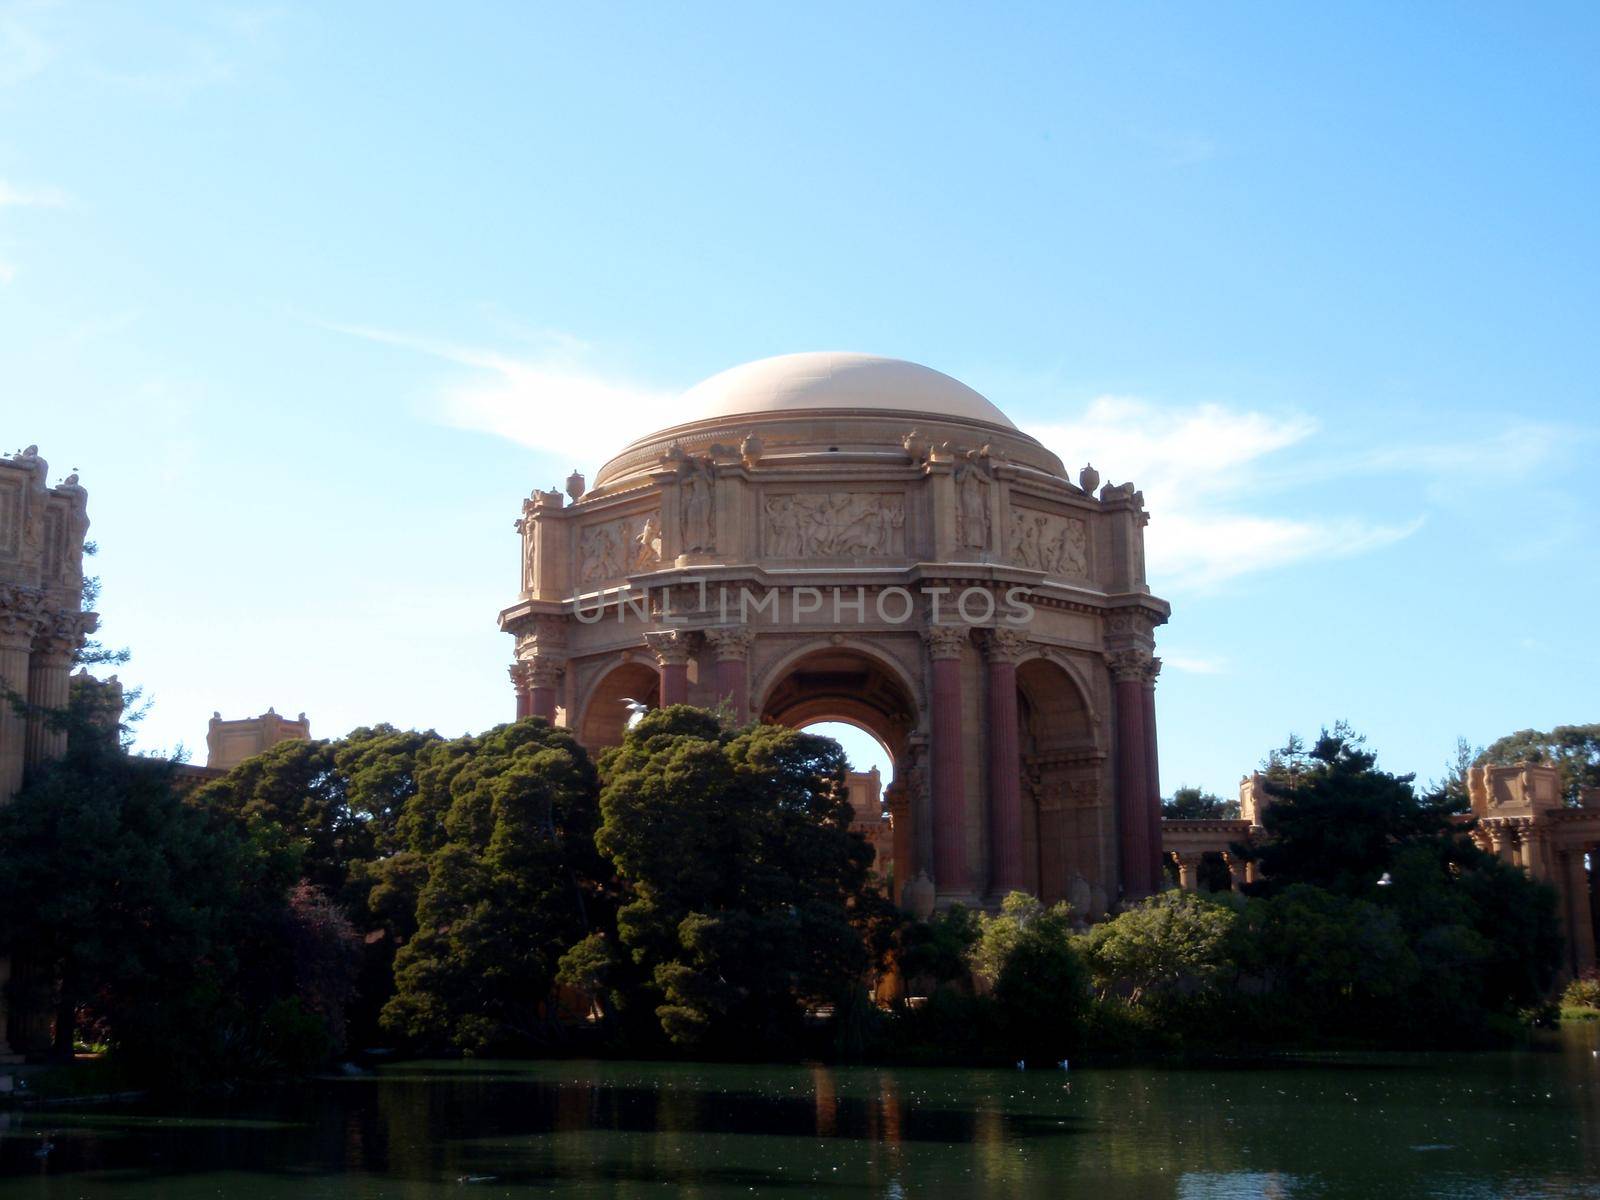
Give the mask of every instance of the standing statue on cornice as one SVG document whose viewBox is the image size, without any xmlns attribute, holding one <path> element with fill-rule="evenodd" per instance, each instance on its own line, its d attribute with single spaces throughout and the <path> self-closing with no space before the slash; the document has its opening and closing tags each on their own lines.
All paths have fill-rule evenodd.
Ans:
<svg viewBox="0 0 1600 1200">
<path fill-rule="evenodd" d="M 957 467 L 955 475 L 958 495 L 958 542 L 963 547 L 983 549 L 989 545 L 989 514 L 987 476 L 981 464 L 978 452 L 970 452 Z"/>
<path fill-rule="evenodd" d="M 681 521 L 684 551 L 690 553 L 715 551 L 715 533 L 712 506 L 713 480 L 710 462 L 690 460 L 687 465 L 687 473 L 683 478 L 681 498 Z"/>
</svg>

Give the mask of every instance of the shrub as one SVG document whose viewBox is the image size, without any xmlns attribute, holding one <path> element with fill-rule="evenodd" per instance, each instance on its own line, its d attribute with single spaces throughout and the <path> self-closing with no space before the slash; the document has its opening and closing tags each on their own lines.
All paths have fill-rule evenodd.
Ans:
<svg viewBox="0 0 1600 1200">
<path fill-rule="evenodd" d="M 1587 1008 L 1600 1010 L 1600 971 L 1591 968 L 1569 983 L 1563 993 L 1562 1006 L 1572 1008 Z"/>
</svg>

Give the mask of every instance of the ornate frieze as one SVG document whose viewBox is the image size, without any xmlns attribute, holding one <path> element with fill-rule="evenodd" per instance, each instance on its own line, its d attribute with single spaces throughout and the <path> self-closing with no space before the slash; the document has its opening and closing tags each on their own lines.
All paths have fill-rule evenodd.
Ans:
<svg viewBox="0 0 1600 1200">
<path fill-rule="evenodd" d="M 778 559 L 813 558 L 887 558 L 904 556 L 905 500 L 901 494 L 830 492 L 767 495 L 763 507 L 763 545 L 767 557 Z"/>
<path fill-rule="evenodd" d="M 1061 577 L 1082 578 L 1088 575 L 1088 540 L 1085 522 L 1079 518 L 1014 507 L 1010 513 L 1009 552 L 1012 559 L 1025 567 Z"/>
<path fill-rule="evenodd" d="M 619 579 L 635 572 L 653 569 L 661 563 L 661 528 L 657 513 L 650 513 L 622 518 L 586 527 L 579 533 L 579 585 L 597 584 Z"/>
</svg>

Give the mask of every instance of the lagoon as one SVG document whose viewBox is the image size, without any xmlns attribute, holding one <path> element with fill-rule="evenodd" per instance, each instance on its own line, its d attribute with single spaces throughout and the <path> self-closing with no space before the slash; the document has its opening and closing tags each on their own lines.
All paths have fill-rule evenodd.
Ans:
<svg viewBox="0 0 1600 1200">
<path fill-rule="evenodd" d="M 1566 1026 L 1535 1049 L 1475 1054 L 1327 1054 L 1262 1065 L 1196 1069 L 1133 1067 L 1030 1071 L 569 1061 L 396 1063 L 362 1076 L 316 1079 L 288 1092 L 179 1106 L 149 1103 L 0 1112 L 0 1197 L 170 1198 L 559 1196 L 566 1197 L 724 1197 L 760 1195 L 867 1197 L 1170 1197 L 1191 1200 L 1255 1197 L 1600 1197 L 1600 1024 Z"/>
</svg>

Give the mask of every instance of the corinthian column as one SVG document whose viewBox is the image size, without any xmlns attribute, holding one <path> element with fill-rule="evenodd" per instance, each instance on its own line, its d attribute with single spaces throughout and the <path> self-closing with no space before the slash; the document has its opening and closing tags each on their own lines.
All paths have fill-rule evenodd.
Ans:
<svg viewBox="0 0 1600 1200">
<path fill-rule="evenodd" d="M 1123 897 L 1133 899 L 1149 895 L 1154 885 L 1148 805 L 1149 776 L 1145 760 L 1147 745 L 1144 724 L 1144 680 L 1151 657 L 1145 650 L 1130 648 L 1111 653 L 1107 659 L 1114 678 L 1117 733 L 1116 783 L 1117 787 Z"/>
<path fill-rule="evenodd" d="M 686 703 L 688 698 L 688 682 L 687 667 L 690 651 L 690 631 L 674 629 L 645 634 L 645 641 L 657 659 L 660 675 L 660 707 Z"/>
<path fill-rule="evenodd" d="M 1153 891 L 1163 878 L 1162 859 L 1163 850 L 1161 794 L 1159 781 L 1158 750 L 1154 696 L 1156 679 L 1161 669 L 1161 659 L 1152 656 L 1147 665 L 1142 683 L 1142 714 L 1145 738 L 1147 836 L 1150 855 L 1150 878 Z"/>
<path fill-rule="evenodd" d="M 933 875 L 938 894 L 965 893 L 969 887 L 966 851 L 966 817 L 962 714 L 961 658 L 968 639 L 967 626 L 935 625 L 924 631 L 931 661 L 932 693 L 933 789 Z"/>
<path fill-rule="evenodd" d="M 8 802 L 21 787 L 26 763 L 27 719 L 17 704 L 26 702 L 29 694 L 29 663 L 32 644 L 43 623 L 43 594 L 36 589 L 0 584 L 0 805 Z"/>
<path fill-rule="evenodd" d="M 740 626 L 706 629 L 705 635 L 712 649 L 715 661 L 715 685 L 718 698 L 729 703 L 736 724 L 742 725 L 749 720 L 748 681 L 748 653 L 754 637 L 753 630 Z"/>
<path fill-rule="evenodd" d="M 33 644 L 28 670 L 27 698 L 29 707 L 25 760 L 28 767 L 60 758 L 66 752 L 67 728 L 55 718 L 66 710 L 69 699 L 71 666 L 74 655 L 98 623 L 97 614 L 63 610 L 50 616 Z"/>
<path fill-rule="evenodd" d="M 532 675 L 530 663 L 518 660 L 507 669 L 515 691 L 516 707 L 516 719 L 520 720 L 532 715 Z"/>
<path fill-rule="evenodd" d="M 1596 951 L 1588 875 L 1585 869 L 1585 851 L 1583 847 L 1575 847 L 1560 852 L 1561 872 L 1559 886 L 1562 909 L 1562 921 L 1565 926 L 1570 950 L 1570 966 L 1575 977 L 1596 966 Z"/>
<path fill-rule="evenodd" d="M 993 882 L 991 891 L 1003 895 L 1014 890 L 1026 890 L 1028 885 L 1023 852 L 1021 765 L 1018 726 L 1016 668 L 1028 645 L 1026 635 L 1017 629 L 999 628 L 988 632 L 984 642 L 988 663 L 988 753 Z"/>
<path fill-rule="evenodd" d="M 529 715 L 541 718 L 554 725 L 558 686 L 565 663 L 558 657 L 546 653 L 529 660 Z"/>
</svg>

